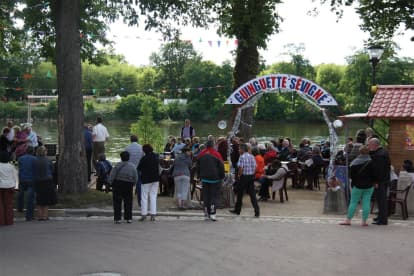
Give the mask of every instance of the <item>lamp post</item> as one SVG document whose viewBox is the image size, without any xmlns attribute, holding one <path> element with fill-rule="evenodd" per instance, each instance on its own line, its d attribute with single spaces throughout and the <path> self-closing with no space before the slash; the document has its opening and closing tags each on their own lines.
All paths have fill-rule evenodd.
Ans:
<svg viewBox="0 0 414 276">
<path fill-rule="evenodd" d="M 370 58 L 369 62 L 370 61 L 372 65 L 372 84 L 373 86 L 376 85 L 376 67 L 379 62 L 382 55 L 384 51 L 384 48 L 380 46 L 376 45 L 372 46 L 371 45 L 368 49 L 368 53 Z"/>
<path fill-rule="evenodd" d="M 372 66 L 372 85 L 370 91 L 371 93 L 373 90 L 373 88 L 376 84 L 376 67 L 380 61 L 380 59 L 384 51 L 384 48 L 378 45 L 373 45 L 368 48 L 369 60 L 371 62 Z M 372 119 L 369 122 L 369 126 L 372 127 L 374 123 Z"/>
</svg>

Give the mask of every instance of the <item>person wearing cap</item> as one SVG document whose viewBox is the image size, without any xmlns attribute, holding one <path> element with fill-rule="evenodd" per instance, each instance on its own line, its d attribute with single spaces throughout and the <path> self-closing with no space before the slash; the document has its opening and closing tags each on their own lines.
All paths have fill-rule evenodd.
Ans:
<svg viewBox="0 0 414 276">
<path fill-rule="evenodd" d="M 216 210 L 217 198 L 220 188 L 221 183 L 224 178 L 225 174 L 224 169 L 224 165 L 220 155 L 214 148 L 214 141 L 210 140 L 206 142 L 206 148 L 199 156 L 197 160 L 197 171 L 202 183 L 202 188 L 204 207 L 204 211 L 206 220 L 211 219 L 209 220 L 215 221 L 217 220 L 216 215 Z"/>
</svg>

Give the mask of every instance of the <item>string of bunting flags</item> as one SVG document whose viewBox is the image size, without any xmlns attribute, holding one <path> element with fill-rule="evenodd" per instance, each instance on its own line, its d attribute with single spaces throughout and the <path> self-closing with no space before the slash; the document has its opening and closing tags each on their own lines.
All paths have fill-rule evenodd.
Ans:
<svg viewBox="0 0 414 276">
<path fill-rule="evenodd" d="M 118 35 L 114 34 L 110 35 L 102 34 L 84 33 L 80 32 L 79 34 L 81 39 L 92 39 L 96 37 L 104 37 L 110 40 L 127 39 L 143 40 L 150 41 L 157 41 L 163 43 L 169 42 L 173 42 L 173 39 L 168 40 L 159 38 L 147 37 L 128 35 Z M 239 42 L 237 39 L 228 39 L 224 38 L 212 39 L 201 38 L 196 39 L 182 39 L 179 41 L 186 43 L 195 45 L 198 41 L 199 44 L 207 43 L 211 48 L 214 47 L 221 48 L 224 44 L 226 47 L 237 46 Z M 47 32 L 39 30 L 29 30 L 34 33 L 37 33 L 42 36 L 48 34 Z M 5 30 L 9 29 L 2 27 L 0 24 L 0 29 Z"/>
<path fill-rule="evenodd" d="M 122 36 L 114 34 L 109 36 L 104 33 L 84 33 L 80 32 L 80 38 L 92 39 L 95 37 L 103 37 L 115 40 L 120 38 L 127 39 L 134 39 L 151 41 L 168 42 L 175 40 L 169 40 L 157 38 L 128 35 L 122 35 Z M 220 48 L 224 43 L 227 47 L 233 45 L 238 46 L 238 39 L 228 39 L 224 38 L 214 39 L 207 39 L 199 38 L 198 40 L 188 39 L 185 40 L 183 39 L 180 41 L 193 44 L 198 41 L 199 44 L 207 42 L 210 47 L 216 46 Z M 26 7 L 23 9 L 44 8 L 48 8 L 50 2 L 44 2 L 46 3 L 41 3 Z M 49 33 L 41 30 L 30 30 L 31 32 L 40 34 L 41 35 L 45 35 Z M 0 30 L 8 30 L 8 28 L 0 25 Z"/>
<path fill-rule="evenodd" d="M 218 85 L 214 86 L 199 87 L 183 88 L 179 88 L 157 89 L 148 89 L 146 90 L 138 89 L 133 92 L 140 93 L 140 92 L 145 93 L 151 93 L 155 91 L 159 91 L 162 93 L 172 92 L 176 92 L 179 94 L 183 93 L 198 92 L 200 93 L 210 91 L 214 89 L 230 89 L 230 86 Z M 110 94 L 116 92 L 124 92 L 127 90 L 124 88 L 115 89 L 113 88 L 82 88 L 81 90 L 84 92 L 90 92 L 95 95 L 99 92 L 105 92 L 106 94 Z M 30 88 L 31 92 L 32 91 L 52 92 L 51 93 L 56 95 L 57 89 L 47 88 Z M 20 87 L 0 87 L 2 89 L 20 91 L 22 91 L 26 88 Z"/>
</svg>

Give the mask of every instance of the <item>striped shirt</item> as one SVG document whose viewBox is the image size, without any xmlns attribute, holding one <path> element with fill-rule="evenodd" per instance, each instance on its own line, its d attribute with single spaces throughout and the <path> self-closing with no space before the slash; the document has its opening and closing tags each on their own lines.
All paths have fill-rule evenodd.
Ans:
<svg viewBox="0 0 414 276">
<path fill-rule="evenodd" d="M 242 175 L 255 175 L 256 165 L 255 157 L 251 154 L 247 152 L 244 152 L 240 157 L 238 163 L 238 167 L 243 169 Z"/>
</svg>

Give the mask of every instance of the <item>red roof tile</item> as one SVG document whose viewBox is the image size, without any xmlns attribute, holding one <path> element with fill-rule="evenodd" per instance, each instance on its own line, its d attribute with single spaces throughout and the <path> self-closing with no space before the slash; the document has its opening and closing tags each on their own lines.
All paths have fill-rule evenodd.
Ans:
<svg viewBox="0 0 414 276">
<path fill-rule="evenodd" d="M 372 118 L 392 118 L 407 119 L 414 118 L 414 85 L 379 85 L 376 93 L 372 101 L 368 110 L 367 117 Z"/>
</svg>

